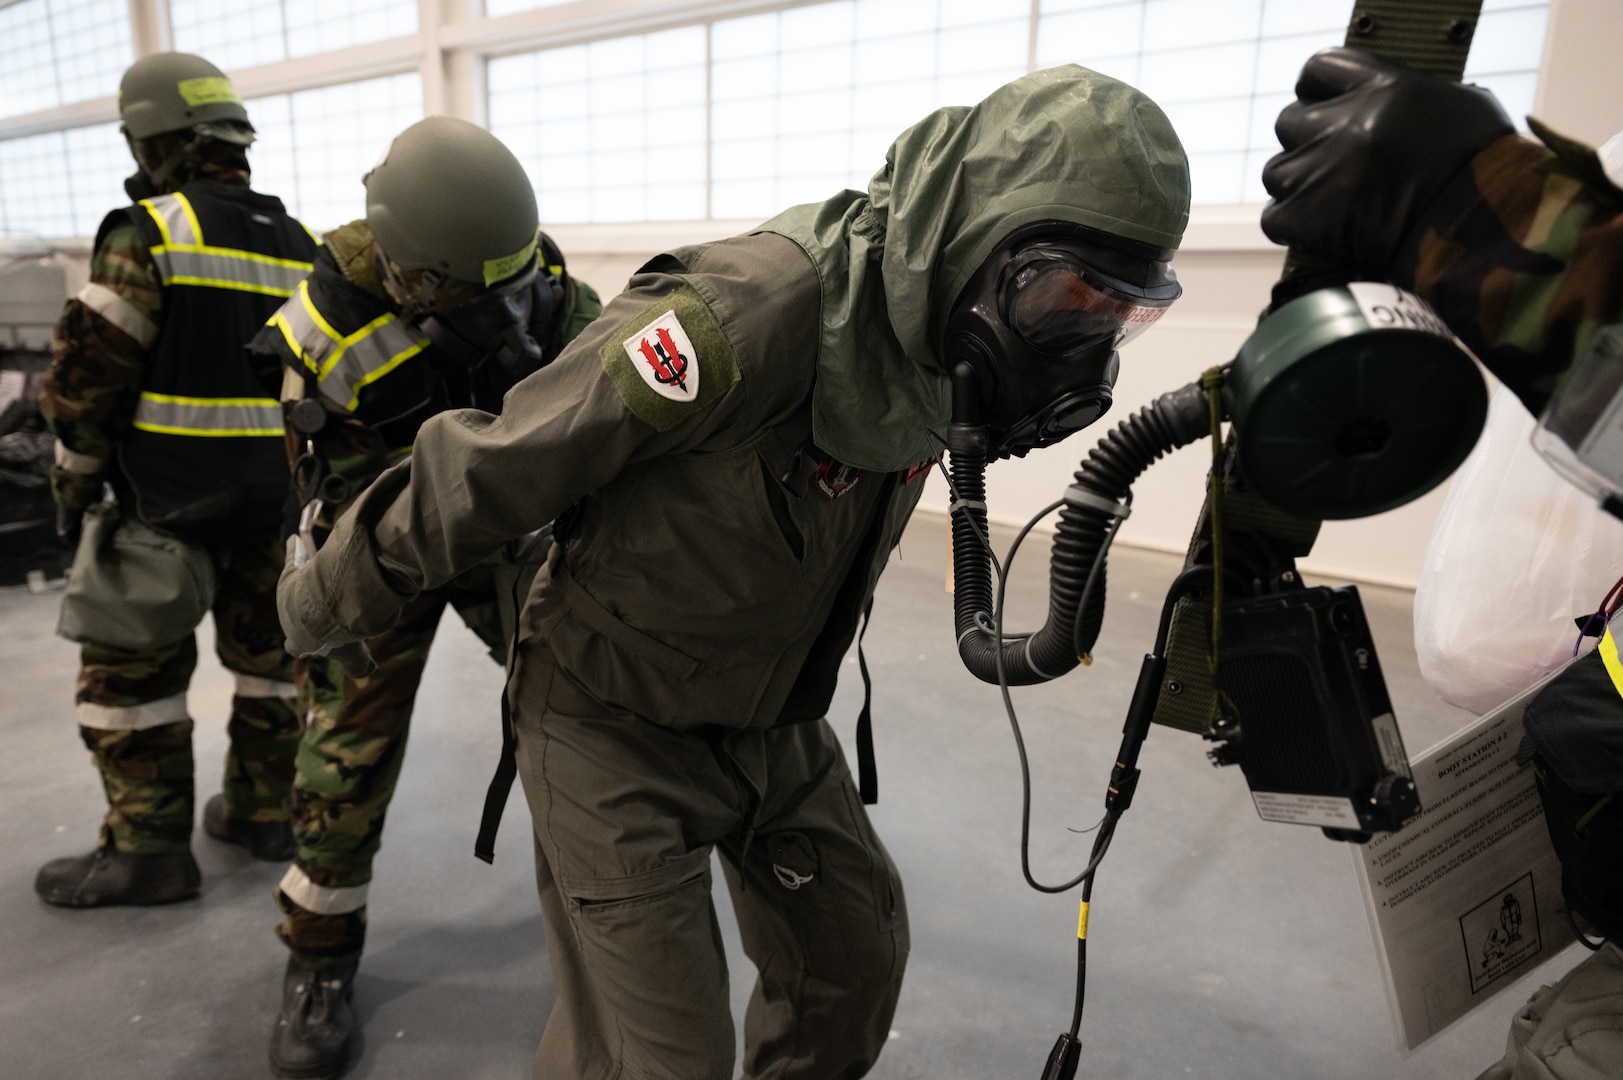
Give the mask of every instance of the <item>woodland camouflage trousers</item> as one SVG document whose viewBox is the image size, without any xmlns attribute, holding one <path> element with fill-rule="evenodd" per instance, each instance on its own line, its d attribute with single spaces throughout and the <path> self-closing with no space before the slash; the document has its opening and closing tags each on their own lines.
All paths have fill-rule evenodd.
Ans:
<svg viewBox="0 0 1623 1080">
<path fill-rule="evenodd" d="M 101 839 L 128 853 L 149 854 L 187 851 L 195 813 L 191 718 L 186 707 L 186 692 L 198 659 L 195 634 L 157 650 L 133 650 L 98 642 L 83 643 L 76 697 L 80 734 L 102 776 L 108 803 Z M 219 660 L 236 678 L 228 726 L 229 742 L 222 785 L 228 817 L 256 821 L 285 820 L 301 724 L 294 697 L 293 661 L 284 651 L 274 591 L 283 563 L 283 548 L 274 540 L 213 550 L 217 587 L 212 609 Z"/>
<path fill-rule="evenodd" d="M 499 570 L 488 563 L 476 566 L 439 589 L 422 594 L 405 607 L 396 626 L 366 642 L 378 668 L 364 679 L 349 679 L 336 662 L 318 658 L 296 662 L 296 677 L 310 722 L 298 748 L 296 780 L 290 802 L 298 855 L 277 893 L 284 917 L 277 931 L 301 965 L 313 969 L 348 965 L 358 959 L 364 946 L 367 892 L 388 808 L 398 781 L 415 699 L 432 642 L 446 605 L 453 606 L 501 663 L 506 661 L 506 644 L 496 598 Z"/>
</svg>

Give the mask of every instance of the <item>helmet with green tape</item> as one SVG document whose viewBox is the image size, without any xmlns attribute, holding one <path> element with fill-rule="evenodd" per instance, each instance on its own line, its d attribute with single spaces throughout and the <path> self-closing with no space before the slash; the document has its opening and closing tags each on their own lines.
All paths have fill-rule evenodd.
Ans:
<svg viewBox="0 0 1623 1080">
<path fill-rule="evenodd" d="M 177 52 L 163 52 L 145 56 L 130 66 L 121 78 L 118 102 L 123 133 L 134 142 L 167 133 L 185 131 L 246 147 L 254 141 L 254 131 L 237 90 L 221 70 L 201 56 Z"/>
<path fill-rule="evenodd" d="M 482 286 L 490 286 L 528 268 L 536 251 L 539 224 L 534 190 L 521 164 L 500 140 L 474 123 L 436 115 L 408 127 L 394 138 L 375 167 L 365 176 L 367 224 L 384 256 L 402 270 L 423 270 Z"/>
</svg>

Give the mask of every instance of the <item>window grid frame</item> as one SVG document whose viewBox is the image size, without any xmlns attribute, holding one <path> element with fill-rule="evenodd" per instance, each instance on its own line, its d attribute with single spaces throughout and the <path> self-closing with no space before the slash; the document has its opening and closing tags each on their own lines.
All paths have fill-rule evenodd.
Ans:
<svg viewBox="0 0 1623 1080">
<path fill-rule="evenodd" d="M 417 37 L 428 37 L 443 57 L 460 53 L 471 60 L 475 74 L 471 85 L 457 89 L 475 119 L 483 119 L 490 97 L 482 76 L 491 61 L 515 55 L 544 53 L 557 48 L 697 26 L 704 27 L 703 218 L 681 218 L 682 222 L 716 220 L 714 28 L 719 23 L 749 15 L 777 14 L 819 6 L 829 0 L 759 0 L 755 3 L 718 3 L 666 14 L 658 3 L 633 6 L 607 24 L 565 2 L 555 15 L 550 4 L 525 9 L 526 14 L 486 15 L 483 3 L 471 4 L 467 17 L 419 23 Z M 14 124 L 0 118 L 0 142 L 104 124 L 112 97 L 49 106 L 31 113 L 14 114 Z M 276 96 L 382 77 L 395 62 L 376 66 L 362 79 L 346 78 L 347 71 L 320 61 L 331 49 L 292 57 L 285 14 L 289 0 L 275 0 L 282 30 L 284 59 L 274 65 L 314 60 L 308 72 L 290 73 L 281 87 L 256 92 L 255 97 Z M 1030 0 L 1008 16 L 1027 22 L 1029 37 L 1025 70 L 1064 59 L 1039 59 L 1045 19 L 1097 9 L 1098 5 L 1056 10 L 1053 0 Z M 1544 75 L 1539 62 L 1530 66 L 1471 71 L 1471 77 L 1487 83 L 1519 83 L 1511 91 L 1529 99 L 1538 92 Z M 1267 96 L 1257 89 L 1263 65 L 1255 60 L 1251 72 L 1247 125 L 1237 147 L 1226 152 L 1246 161 L 1267 152 L 1256 146 L 1257 110 Z M 154 24 L 165 22 L 172 0 L 153 0 L 160 10 L 141 19 L 133 9 L 127 26 L 132 54 L 144 53 L 143 42 L 151 42 Z M 1482 17 L 1540 11 L 1542 35 L 1548 41 L 1551 0 L 1500 0 L 1487 5 Z M 56 54 L 55 25 L 59 20 L 48 4 L 42 6 L 51 48 L 51 91 L 60 103 L 65 76 Z M 1254 191 L 1241 190 L 1238 202 L 1203 198 L 1196 206 L 1245 208 L 1258 205 Z M 426 91 L 431 82 L 422 75 L 431 47 L 416 62 L 399 58 L 399 74 L 415 71 Z M 1157 0 L 1122 0 L 1108 7 L 1137 6 L 1141 28 Z M 1271 38 L 1258 34 L 1244 41 L 1254 47 L 1303 33 L 1279 27 Z M 399 36 L 357 44 L 355 48 L 399 43 L 407 39 Z M 1259 0 L 1259 28 L 1276 0 Z M 1146 55 L 1141 30 L 1134 58 Z"/>
<path fill-rule="evenodd" d="M 1270 33 L 1266 28 L 1269 5 L 1283 0 L 1257 0 L 1255 29 L 1250 35 L 1214 44 L 1197 42 L 1165 47 L 1146 46 L 1145 35 L 1152 5 L 1163 0 L 1124 0 L 1107 6 L 1119 9 L 1137 7 L 1139 30 L 1136 46 L 1117 55 L 1131 58 L 1141 77 L 1132 84 L 1141 85 L 1143 59 L 1226 46 L 1248 47 L 1253 51 L 1247 90 L 1214 98 L 1168 99 L 1146 90 L 1161 106 L 1245 101 L 1245 118 L 1237 143 L 1217 150 L 1189 152 L 1193 172 L 1196 159 L 1233 158 L 1241 179 L 1236 198 L 1203 198 L 1195 191 L 1195 206 L 1238 207 L 1261 205 L 1252 190 L 1260 181 L 1246 163 L 1277 153 L 1277 142 L 1269 146 L 1253 145 L 1258 121 L 1257 109 L 1273 94 L 1260 89 L 1262 47 L 1271 42 L 1305 39 L 1319 33 L 1333 34 L 1336 39 L 1325 44 L 1339 44 L 1343 29 L 1281 29 Z M 718 103 L 714 84 L 715 56 L 713 37 L 715 25 L 748 15 L 720 13 L 661 28 L 702 24 L 705 29 L 705 100 L 704 104 L 705 218 L 678 219 L 688 221 L 715 220 L 716 176 L 715 110 Z M 641 37 L 652 31 L 639 29 L 631 32 L 604 33 L 581 39 L 484 52 L 479 59 L 484 64 L 520 55 L 537 55 L 578 45 Z M 1044 19 L 1090 10 L 1086 8 L 1053 10 L 1046 0 L 1031 0 L 1022 18 L 1027 22 L 1029 39 L 1024 72 L 1037 71 Z M 1540 11 L 1544 14 L 1543 34 L 1547 35 L 1551 0 L 1511 0 L 1483 11 L 1485 17 L 1517 12 Z M 1520 78 L 1540 74 L 1537 61 L 1533 67 L 1471 72 L 1473 78 Z M 834 0 L 818 0 L 814 3 L 773 5 L 751 15 L 777 14 L 806 7 L 814 8 Z M 622 224 L 589 216 L 567 224 L 590 225 Z M 986 22 L 1012 21 L 1013 16 L 988 15 Z M 863 87 L 853 71 L 850 89 L 854 93 Z M 948 29 L 937 21 L 934 32 L 938 36 Z M 853 35 L 852 48 L 867 40 Z M 846 130 L 854 136 L 858 129 L 854 125 Z M 552 5 L 544 4 L 527 10 L 540 10 Z"/>
</svg>

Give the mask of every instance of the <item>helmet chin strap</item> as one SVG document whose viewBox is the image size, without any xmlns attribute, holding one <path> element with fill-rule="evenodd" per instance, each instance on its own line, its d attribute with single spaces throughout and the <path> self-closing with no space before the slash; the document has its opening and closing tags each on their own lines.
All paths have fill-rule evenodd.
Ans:
<svg viewBox="0 0 1623 1080">
<path fill-rule="evenodd" d="M 201 165 L 203 137 L 194 133 L 184 140 L 157 165 L 149 165 L 140 149 L 141 141 L 151 145 L 152 140 L 135 140 L 126 130 L 123 134 L 140 171 L 159 192 L 176 189 L 195 177 Z"/>
</svg>

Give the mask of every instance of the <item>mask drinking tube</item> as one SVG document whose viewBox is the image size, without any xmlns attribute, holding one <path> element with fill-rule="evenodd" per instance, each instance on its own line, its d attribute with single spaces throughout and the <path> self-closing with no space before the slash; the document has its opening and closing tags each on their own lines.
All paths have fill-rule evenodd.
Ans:
<svg viewBox="0 0 1623 1080">
<path fill-rule="evenodd" d="M 1211 428 L 1207 391 L 1197 382 L 1165 394 L 1116 426 L 1089 454 L 1077 470 L 1059 519 L 1051 550 L 1049 617 L 1043 627 L 1034 634 L 1003 638 L 1003 682 L 1008 685 L 1028 685 L 1053 680 L 1073 670 L 1095 642 L 1103 620 L 1105 567 L 1096 568 L 1107 536 L 1137 477 L 1160 457 L 1210 434 Z M 969 671 L 984 682 L 999 683 L 998 642 L 992 619 L 992 584 L 986 545 L 985 470 L 989 443 L 972 402 L 970 394 L 955 394 L 955 413 L 946 439 L 951 452 L 955 627 L 961 659 Z M 954 381 L 974 376 L 954 370 Z M 1096 578 L 1092 590 L 1086 589 L 1090 573 Z M 1087 610 L 1078 612 L 1087 590 Z"/>
</svg>

